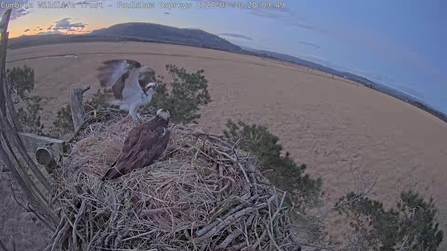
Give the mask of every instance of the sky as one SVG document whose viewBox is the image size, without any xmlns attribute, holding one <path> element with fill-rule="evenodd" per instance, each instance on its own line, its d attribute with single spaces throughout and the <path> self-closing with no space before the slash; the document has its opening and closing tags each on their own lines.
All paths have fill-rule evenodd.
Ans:
<svg viewBox="0 0 447 251">
<path fill-rule="evenodd" d="M 145 8 L 123 8 L 133 1 L 104 0 L 100 2 L 87 1 L 88 5 L 74 4 L 80 0 L 70 1 L 7 0 L 0 3 L 0 14 L 8 7 L 14 7 L 9 27 L 10 37 L 54 33 L 81 34 L 120 23 L 129 22 L 149 22 L 184 28 L 197 28 L 220 36 L 235 44 L 252 48 L 273 51 L 287 54 L 366 77 L 373 81 L 393 87 L 416 97 L 437 109 L 447 114 L 447 2 L 442 0 L 327 0 L 235 1 L 207 0 L 173 1 L 169 0 L 157 1 L 135 0 L 135 3 L 144 3 Z M 64 8 L 48 8 L 50 2 L 58 4 L 67 3 Z M 47 3 L 47 8 L 43 8 L 42 3 Z"/>
</svg>

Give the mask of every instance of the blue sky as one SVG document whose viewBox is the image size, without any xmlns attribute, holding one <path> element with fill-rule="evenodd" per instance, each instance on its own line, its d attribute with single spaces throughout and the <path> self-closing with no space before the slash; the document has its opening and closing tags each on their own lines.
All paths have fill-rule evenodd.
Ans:
<svg viewBox="0 0 447 251">
<path fill-rule="evenodd" d="M 29 0 L 29 9 L 14 9 L 10 28 L 11 37 L 41 33 L 85 33 L 97 29 L 124 22 L 150 22 L 185 28 L 199 28 L 222 37 L 238 45 L 284 53 L 364 76 L 374 81 L 395 87 L 419 98 L 447 114 L 447 25 L 447 2 L 440 0 L 376 0 L 372 1 L 342 0 L 256 1 L 258 9 L 249 9 L 247 1 L 242 1 L 245 8 L 218 8 L 222 1 L 214 0 L 215 9 L 197 9 L 198 1 L 142 1 L 146 3 L 154 3 L 155 9 L 127 9 L 117 8 L 117 0 L 106 0 L 100 3 L 103 9 L 86 9 L 77 4 L 75 8 L 57 9 L 38 9 L 36 0 Z M 189 4 L 190 8 L 182 10 L 178 8 L 169 9 L 160 7 L 160 2 Z M 260 7 L 262 2 L 269 2 L 273 8 L 267 9 Z M 276 8 L 277 3 L 284 4 L 284 8 Z M 122 0 L 127 3 L 132 1 Z"/>
</svg>

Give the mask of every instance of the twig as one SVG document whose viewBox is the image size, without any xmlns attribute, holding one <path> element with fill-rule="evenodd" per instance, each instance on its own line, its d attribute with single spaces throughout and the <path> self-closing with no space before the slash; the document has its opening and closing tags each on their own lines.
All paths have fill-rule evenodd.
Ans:
<svg viewBox="0 0 447 251">
<path fill-rule="evenodd" d="M 153 230 L 146 232 L 138 235 L 126 238 L 122 240 L 124 242 L 134 239 L 149 235 L 150 234 L 151 234 L 157 231 L 158 230 Z"/>
<path fill-rule="evenodd" d="M 408 241 L 409 237 L 409 235 L 406 235 L 402 244 L 399 250 L 401 251 L 405 251 L 406 249 L 406 247 L 405 247 Z"/>
<path fill-rule="evenodd" d="M 236 159 L 238 158 L 236 152 L 234 153 L 236 158 L 235 158 L 224 152 L 217 150 L 215 151 L 222 155 L 223 155 L 229 159 L 234 163 L 236 163 L 239 168 L 242 172 L 247 183 L 250 184 L 252 184 L 251 183 L 245 170 L 241 163 Z"/>
<path fill-rule="evenodd" d="M 85 119 L 82 124 L 78 126 L 78 127 L 71 138 L 66 141 L 65 144 L 69 144 L 73 142 L 86 124 L 90 123 L 93 119 L 92 117 L 89 117 Z"/>
<path fill-rule="evenodd" d="M 0 247 L 5 251 L 9 251 L 9 250 L 6 246 L 2 241 L 0 238 Z"/>
<path fill-rule="evenodd" d="M 252 249 L 256 250 L 257 247 L 261 244 L 262 240 L 266 237 L 267 233 L 267 229 L 264 229 L 264 230 L 261 235 L 257 240 L 251 247 Z"/>
<path fill-rule="evenodd" d="M 85 200 L 83 200 L 80 208 L 73 224 L 72 231 L 72 237 L 73 243 L 76 247 L 77 243 L 77 226 L 79 222 L 80 221 L 82 216 L 83 216 L 86 204 Z"/>
<path fill-rule="evenodd" d="M 232 246 L 229 250 L 233 250 L 237 251 L 242 249 L 246 247 L 247 247 L 247 243 L 245 242 L 243 242 Z M 249 250 L 251 249 L 247 249 L 247 251 Z"/>
<path fill-rule="evenodd" d="M 224 187 L 217 191 L 209 190 L 213 193 L 215 193 L 220 194 L 228 188 L 231 184 L 231 182 L 227 182 L 229 183 L 226 183 Z"/>
<path fill-rule="evenodd" d="M 272 217 L 271 222 L 273 222 L 277 216 L 278 216 L 280 212 L 283 208 L 282 206 L 284 202 L 286 196 L 286 192 L 284 192 L 280 203 L 276 211 Z"/>
<path fill-rule="evenodd" d="M 235 220 L 247 214 L 249 214 L 266 206 L 268 205 L 264 202 L 263 204 L 253 207 L 247 208 L 236 213 L 228 217 L 224 220 L 223 220 L 215 227 L 207 233 L 199 238 L 203 239 L 207 239 L 210 238 L 215 235 L 215 233 L 219 232 L 226 227 L 232 224 L 234 220 Z"/>
<path fill-rule="evenodd" d="M 62 209 L 62 214 L 66 214 L 72 223 L 65 219 L 54 237 L 53 244 L 61 244 L 92 251 L 98 249 L 126 250 L 132 246 L 147 250 L 157 247 L 165 249 L 200 250 L 234 248 L 238 250 L 246 248 L 252 250 L 274 248 L 274 242 L 285 251 L 292 250 L 293 239 L 288 239 L 290 222 L 284 206 L 286 193 L 282 194 L 267 182 L 261 183 L 264 179 L 261 173 L 257 171 L 254 162 L 237 149 L 237 144 L 213 135 L 198 134 L 198 139 L 190 136 L 193 129 L 176 125 L 170 127 L 172 134 L 169 146 L 169 157 L 158 160 L 148 168 L 140 169 L 112 182 L 97 184 L 97 180 L 116 153 L 133 124 L 129 122 L 115 123 L 93 123 L 89 129 L 84 129 L 76 138 L 84 137 L 83 144 L 69 152 L 56 184 L 58 193 L 50 202 L 58 201 Z M 128 201 L 123 193 L 132 195 Z M 104 111 L 98 109 L 98 119 Z M 265 224 L 270 225 L 271 230 L 265 229 Z M 109 147 L 114 149 L 109 152 Z"/>
<path fill-rule="evenodd" d="M 183 208 L 179 207 L 169 207 L 165 208 L 161 208 L 153 209 L 143 210 L 140 214 L 141 217 L 146 217 L 152 215 L 164 213 L 168 213 L 170 211 L 179 211 Z"/>
<path fill-rule="evenodd" d="M 63 234 L 64 234 L 66 230 L 69 226 L 69 224 L 67 220 L 64 225 L 57 234 L 53 242 L 53 244 L 51 248 L 51 251 L 57 250 L 58 247 L 60 243 L 59 243 L 61 239 Z"/>
<path fill-rule="evenodd" d="M 225 136 L 221 135 L 220 135 L 208 133 L 198 132 L 193 132 L 195 133 L 190 133 L 190 135 L 192 135 L 196 137 L 204 136 L 209 137 L 215 137 L 221 139 Z"/>
<path fill-rule="evenodd" d="M 278 245 L 276 242 L 275 238 L 274 237 L 272 229 L 268 227 L 270 226 L 267 225 L 267 223 L 265 223 L 267 231 L 268 234 L 272 243 L 278 251 L 282 251 L 282 250 Z"/>
<path fill-rule="evenodd" d="M 83 90 L 82 88 L 82 93 L 83 95 L 86 91 L 90 90 L 90 86 L 86 86 Z"/>
<path fill-rule="evenodd" d="M 51 200 L 48 205 L 48 206 L 52 206 L 58 199 L 62 197 L 65 193 L 69 191 L 68 189 L 64 189 L 64 190 L 51 199 Z"/>
<path fill-rule="evenodd" d="M 11 241 L 13 249 L 13 251 L 16 251 L 16 245 L 14 237 L 11 235 Z"/>
<path fill-rule="evenodd" d="M 321 246 L 313 244 L 301 242 L 296 242 L 288 244 L 294 246 L 307 247 L 314 248 L 318 250 L 325 251 L 323 250 L 332 251 L 336 250 L 334 248 L 338 246 L 336 245 L 329 247 Z"/>
<path fill-rule="evenodd" d="M 90 241 L 90 242 L 87 247 L 87 251 L 88 251 L 92 250 L 92 246 L 95 239 L 98 238 L 98 237 L 101 233 L 101 231 L 98 231 L 93 237 Z"/>
<path fill-rule="evenodd" d="M 237 238 L 241 233 L 239 230 L 235 230 L 234 232 L 226 237 L 217 248 L 218 249 L 225 249 L 230 245 L 233 240 Z"/>
</svg>

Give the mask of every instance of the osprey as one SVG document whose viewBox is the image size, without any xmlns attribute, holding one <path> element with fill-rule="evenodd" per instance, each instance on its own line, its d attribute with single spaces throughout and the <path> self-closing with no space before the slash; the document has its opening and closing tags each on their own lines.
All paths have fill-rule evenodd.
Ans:
<svg viewBox="0 0 447 251">
<path fill-rule="evenodd" d="M 141 119 L 140 115 L 136 112 L 139 107 L 150 102 L 157 86 L 159 86 L 155 82 L 155 74 L 154 70 L 147 66 L 143 66 L 137 61 L 126 59 L 119 60 L 111 60 L 103 62 L 103 65 L 97 69 L 99 72 L 97 76 L 102 87 L 111 87 L 113 95 L 116 100 L 112 104 L 120 106 L 120 109 L 129 111 L 129 114 L 133 120 L 137 120 Z"/>
<path fill-rule="evenodd" d="M 160 157 L 167 147 L 170 135 L 170 131 L 168 129 L 170 115 L 169 110 L 159 109 L 156 114 L 155 118 L 132 129 L 125 140 L 122 150 L 117 160 L 108 171 L 102 179 L 102 180 L 109 179 L 114 179 L 131 172 L 136 169 L 150 165 L 159 157 Z"/>
</svg>

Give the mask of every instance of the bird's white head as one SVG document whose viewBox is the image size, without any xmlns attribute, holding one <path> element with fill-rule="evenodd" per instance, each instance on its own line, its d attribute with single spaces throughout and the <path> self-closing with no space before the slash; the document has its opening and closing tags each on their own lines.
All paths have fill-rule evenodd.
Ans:
<svg viewBox="0 0 447 251">
<path fill-rule="evenodd" d="M 170 115 L 169 111 L 165 109 L 159 109 L 156 114 L 159 118 L 160 117 L 166 121 L 169 121 Z"/>
<path fill-rule="evenodd" d="M 150 84 L 149 82 L 146 86 L 147 89 L 152 88 L 154 88 L 154 90 L 157 86 L 158 88 L 158 83 L 152 82 Z"/>
<path fill-rule="evenodd" d="M 145 87 L 145 92 L 148 93 L 152 94 L 156 92 L 155 91 L 158 86 L 158 84 L 153 82 L 152 83 L 148 83 Z"/>
</svg>

